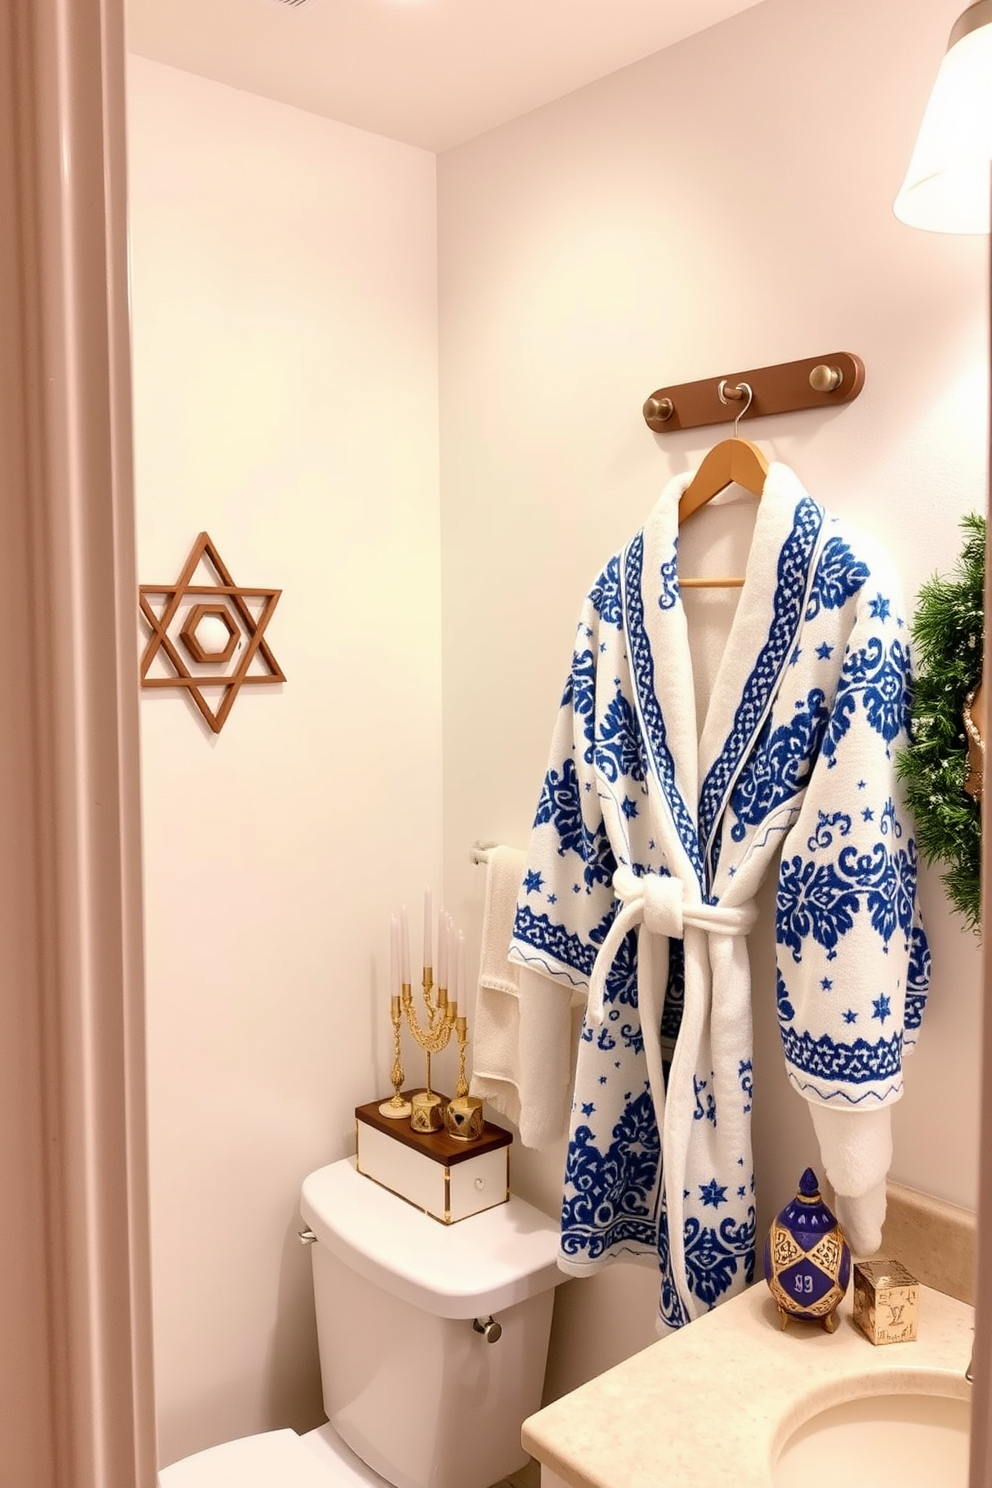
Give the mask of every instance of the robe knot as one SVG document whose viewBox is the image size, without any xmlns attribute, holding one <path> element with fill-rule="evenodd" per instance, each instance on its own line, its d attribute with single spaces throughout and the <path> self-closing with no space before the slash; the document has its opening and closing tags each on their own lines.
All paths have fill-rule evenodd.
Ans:
<svg viewBox="0 0 992 1488">
<path fill-rule="evenodd" d="M 650 932 L 672 938 L 681 938 L 684 932 L 683 911 L 684 888 L 680 879 L 651 873 L 637 880 L 637 886 L 643 896 L 643 923 Z M 622 894 L 625 901 L 637 896 Z"/>
<path fill-rule="evenodd" d="M 739 936 L 748 934 L 754 923 L 757 911 L 753 902 L 738 906 L 707 905 L 701 902 L 686 904 L 683 882 L 675 876 L 649 873 L 638 876 L 626 867 L 619 867 L 614 875 L 613 886 L 621 906 L 597 955 L 590 983 L 588 1015 L 592 1022 L 601 1023 L 603 1016 L 607 978 L 623 939 L 630 930 L 641 925 L 651 933 L 669 938 L 682 939 L 687 925 L 717 935 Z"/>
</svg>

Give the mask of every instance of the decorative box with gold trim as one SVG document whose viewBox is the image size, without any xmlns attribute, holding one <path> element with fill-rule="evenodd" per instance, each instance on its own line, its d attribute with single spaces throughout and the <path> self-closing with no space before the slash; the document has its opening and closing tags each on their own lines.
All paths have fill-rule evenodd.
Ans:
<svg viewBox="0 0 992 1488">
<path fill-rule="evenodd" d="M 486 1121 L 481 1137 L 467 1143 L 442 1130 L 434 1133 L 413 1132 L 409 1119 L 387 1119 L 379 1113 L 379 1101 L 356 1107 L 356 1164 L 358 1171 L 446 1225 L 506 1202 L 509 1198 L 509 1151 L 512 1133 Z"/>
</svg>

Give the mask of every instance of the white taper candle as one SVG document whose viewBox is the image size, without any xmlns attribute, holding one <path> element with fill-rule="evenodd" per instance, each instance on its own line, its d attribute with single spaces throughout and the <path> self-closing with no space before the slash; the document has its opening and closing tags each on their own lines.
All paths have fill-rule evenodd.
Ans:
<svg viewBox="0 0 992 1488">
<path fill-rule="evenodd" d="M 401 990 L 401 977 L 400 973 L 401 957 L 400 924 L 397 916 L 393 914 L 390 918 L 390 977 L 389 988 L 391 996 L 399 995 Z"/>
<path fill-rule="evenodd" d="M 449 974 L 448 937 L 448 918 L 443 906 L 439 910 L 438 921 L 437 950 L 438 974 L 437 978 L 439 987 L 447 988 L 449 984 L 448 979 Z"/>
<path fill-rule="evenodd" d="M 424 900 L 423 963 L 424 967 L 433 968 L 434 963 L 432 951 L 433 941 L 433 898 L 430 886 L 425 889 Z"/>
<path fill-rule="evenodd" d="M 454 983 L 455 991 L 454 999 L 458 1004 L 460 1008 L 464 1013 L 464 1000 L 466 987 L 465 952 L 465 935 L 463 931 L 458 931 L 456 939 L 456 949 Z"/>
<path fill-rule="evenodd" d="M 403 984 L 411 985 L 409 929 L 409 920 L 407 908 L 404 904 L 401 908 L 400 926 L 401 942 L 401 953 L 400 962 L 401 980 Z"/>
</svg>

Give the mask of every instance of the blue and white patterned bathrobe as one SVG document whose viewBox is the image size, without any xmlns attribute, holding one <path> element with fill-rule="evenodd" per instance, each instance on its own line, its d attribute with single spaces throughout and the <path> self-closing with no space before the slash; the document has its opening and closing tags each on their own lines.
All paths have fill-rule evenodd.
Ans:
<svg viewBox="0 0 992 1488">
<path fill-rule="evenodd" d="M 538 808 L 516 912 L 510 958 L 589 994 L 579 1051 L 563 1203 L 561 1263 L 576 1275 L 612 1259 L 657 1256 L 662 1273 L 660 1321 L 678 1327 L 741 1289 L 753 1272 L 755 1229 L 750 1123 L 752 1088 L 751 993 L 746 941 L 758 886 L 773 864 L 777 872 L 777 1005 L 788 1077 L 807 1101 L 876 1110 L 902 1093 L 902 1056 L 916 1038 L 929 980 L 929 953 L 916 902 L 917 851 L 893 773 L 895 756 L 905 739 L 910 687 L 908 635 L 897 577 L 879 546 L 811 500 L 787 466 L 772 464 L 758 509 L 744 587 L 700 734 L 697 730 L 686 622 L 676 576 L 679 498 L 689 477 L 671 481 L 644 527 L 606 567 L 585 603 Z"/>
</svg>

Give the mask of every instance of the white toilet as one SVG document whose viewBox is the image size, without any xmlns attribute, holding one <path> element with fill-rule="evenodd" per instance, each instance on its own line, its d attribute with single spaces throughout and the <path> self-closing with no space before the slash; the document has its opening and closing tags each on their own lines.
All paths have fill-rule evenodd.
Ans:
<svg viewBox="0 0 992 1488">
<path fill-rule="evenodd" d="M 447 1227 L 358 1173 L 352 1158 L 316 1170 L 303 1183 L 301 1212 L 315 1239 L 311 1247 L 323 1400 L 329 1423 L 301 1437 L 292 1430 L 272 1431 L 207 1449 L 160 1471 L 160 1488 L 489 1488 L 528 1460 L 520 1444 L 520 1422 L 540 1407 L 555 1288 L 565 1278 L 557 1268 L 558 1225 L 518 1197 Z"/>
</svg>

